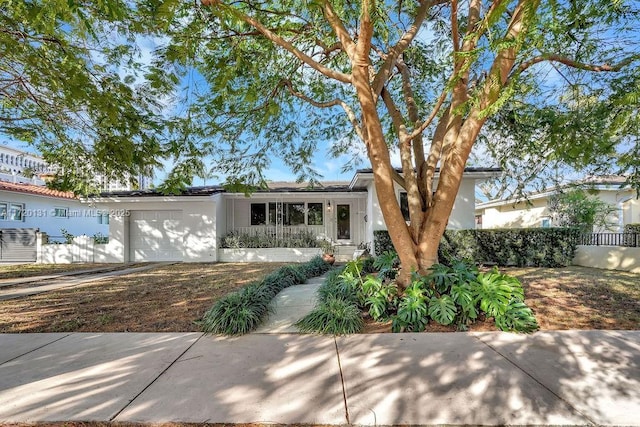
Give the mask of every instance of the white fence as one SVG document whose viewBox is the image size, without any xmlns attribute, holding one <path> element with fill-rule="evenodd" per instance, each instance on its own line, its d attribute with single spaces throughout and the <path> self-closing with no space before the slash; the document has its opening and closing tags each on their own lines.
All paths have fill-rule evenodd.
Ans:
<svg viewBox="0 0 640 427">
<path fill-rule="evenodd" d="M 83 235 L 74 237 L 72 242 L 63 244 L 47 242 L 47 237 L 45 233 L 37 233 L 37 249 L 36 262 L 43 264 L 60 264 L 83 263 L 109 263 L 120 262 L 117 256 L 111 253 L 107 244 L 96 244 L 93 238 L 88 236 Z"/>
</svg>

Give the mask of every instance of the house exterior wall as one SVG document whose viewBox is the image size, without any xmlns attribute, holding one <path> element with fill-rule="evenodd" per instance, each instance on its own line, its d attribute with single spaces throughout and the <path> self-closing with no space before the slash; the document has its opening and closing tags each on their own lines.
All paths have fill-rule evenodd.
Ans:
<svg viewBox="0 0 640 427">
<path fill-rule="evenodd" d="M 306 203 L 323 203 L 323 225 L 300 225 L 301 228 L 306 228 L 315 232 L 318 238 L 324 238 L 336 241 L 336 205 L 341 204 L 348 204 L 350 208 L 351 222 L 351 239 L 339 243 L 356 244 L 365 241 L 365 229 L 364 216 L 366 215 L 367 197 L 366 193 L 351 193 L 347 192 L 323 193 L 272 193 L 255 193 L 248 198 L 239 194 L 226 194 L 222 196 L 222 200 L 226 205 L 226 209 L 221 209 L 225 215 L 224 222 L 219 219 L 218 224 L 224 223 L 224 227 L 220 229 L 218 235 L 222 236 L 233 230 L 244 232 L 259 232 L 271 226 L 268 225 L 251 225 L 251 204 L 280 202 L 285 203 L 301 202 Z"/>
<path fill-rule="evenodd" d="M 550 219 L 549 225 L 558 225 L 553 223 L 553 216 L 548 206 L 549 196 L 545 196 L 516 203 L 506 203 L 478 209 L 477 213 L 482 215 L 482 228 L 488 229 L 495 228 L 519 228 L 542 227 L 545 219 Z M 622 232 L 625 224 L 640 222 L 640 201 L 635 198 L 635 193 L 629 189 L 613 189 L 607 190 L 603 189 L 594 193 L 590 193 L 611 206 L 615 210 L 608 218 L 609 226 L 594 229 L 595 232 Z"/>
<path fill-rule="evenodd" d="M 487 208 L 482 210 L 482 229 L 503 228 L 520 228 L 543 227 L 543 219 L 550 218 L 550 212 L 547 203 L 547 199 L 542 199 L 532 200 L 528 203 L 522 202 Z"/>
<path fill-rule="evenodd" d="M 99 233 L 107 236 L 109 228 L 108 224 L 99 224 L 98 209 L 94 208 L 75 199 L 70 199 L 42 196 L 25 193 L 21 193 L 10 191 L 0 191 L 0 203 L 16 203 L 24 206 L 23 221 L 4 220 L 0 219 L 0 228 L 37 228 L 51 236 L 62 236 L 61 228 L 74 235 L 85 235 L 92 236 Z M 65 208 L 69 216 L 63 217 L 54 216 L 54 208 Z"/>
<path fill-rule="evenodd" d="M 181 197 L 165 198 L 159 197 L 157 198 L 131 199 L 114 199 L 110 202 L 102 201 L 102 204 L 112 212 L 109 230 L 109 241 L 106 248 L 107 253 L 105 262 L 127 262 L 131 260 L 129 239 L 130 231 L 129 223 L 131 211 L 142 211 L 149 210 L 156 211 L 177 210 L 182 211 L 183 247 L 183 262 L 213 262 L 217 260 L 216 241 L 215 202 L 209 197 Z"/>
</svg>

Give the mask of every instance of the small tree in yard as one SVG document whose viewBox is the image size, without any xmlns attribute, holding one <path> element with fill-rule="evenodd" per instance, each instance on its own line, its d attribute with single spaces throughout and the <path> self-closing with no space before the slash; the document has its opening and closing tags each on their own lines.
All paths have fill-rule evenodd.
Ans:
<svg viewBox="0 0 640 427">
<path fill-rule="evenodd" d="M 200 5 L 175 0 L 145 3 L 138 18 L 169 42 L 155 57 L 149 81 L 171 81 L 174 75 L 187 76 L 186 113 L 170 127 L 179 135 L 162 151 L 174 157 L 177 165 L 169 175 L 167 188 L 186 182 L 184 177 L 200 167 L 202 154 L 216 156 L 216 170 L 230 177 L 227 185 L 263 183 L 261 171 L 277 152 L 301 179 L 317 179 L 317 174 L 310 165 L 318 140 L 335 141 L 334 154 L 347 153 L 354 143 L 364 147 L 372 168 L 377 195 L 389 233 L 401 261 L 400 284 L 407 285 L 412 269 L 423 273 L 437 261 L 438 246 L 448 222 L 470 152 L 487 123 L 494 123 L 493 129 L 502 127 L 495 118 L 519 125 L 529 120 L 542 125 L 526 141 L 556 141 L 551 137 L 589 119 L 557 126 L 550 116 L 571 117 L 578 105 L 570 95 L 577 90 L 597 106 L 611 99 L 614 82 L 629 89 L 616 105 L 625 110 L 640 91 L 635 71 L 640 58 L 636 38 L 638 10 L 635 2 L 616 1 L 496 0 L 414 0 L 394 2 L 327 0 L 244 1 L 202 0 Z M 579 138 L 570 149 L 550 142 L 548 151 L 568 160 L 588 161 L 598 155 L 615 153 L 616 140 L 594 141 Z M 584 110 L 603 127 L 622 127 L 616 120 L 608 120 L 612 107 Z M 407 191 L 410 219 L 407 226 L 396 198 L 394 183 Z M 402 174 L 392 167 L 390 150 L 400 152 Z M 516 148 L 537 152 L 540 148 L 532 144 Z M 543 109 L 543 119 L 531 113 Z"/>
<path fill-rule="evenodd" d="M 588 194 L 584 190 L 578 189 L 556 195 L 550 198 L 549 207 L 558 226 L 579 228 L 583 232 L 592 232 L 595 227 L 602 229 L 608 229 L 613 225 L 611 221 L 611 215 L 617 211 L 614 207 L 594 196 Z"/>
</svg>

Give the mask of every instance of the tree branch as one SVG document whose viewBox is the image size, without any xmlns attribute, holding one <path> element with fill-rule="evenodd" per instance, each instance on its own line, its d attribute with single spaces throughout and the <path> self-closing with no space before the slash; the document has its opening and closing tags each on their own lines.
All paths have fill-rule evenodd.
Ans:
<svg viewBox="0 0 640 427">
<path fill-rule="evenodd" d="M 345 27 L 342 21 L 328 1 L 324 0 L 323 3 L 323 10 L 328 23 L 329 23 L 339 40 L 342 47 L 349 57 L 353 62 L 355 51 L 355 44 L 348 31 Z"/>
<path fill-rule="evenodd" d="M 410 223 L 410 230 L 415 242 L 416 240 L 423 221 L 423 202 L 418 185 L 416 175 L 414 174 L 411 147 L 412 142 L 406 129 L 402 115 L 393 100 L 390 93 L 384 88 L 381 94 L 386 107 L 391 116 L 398 133 L 399 142 L 398 147 L 399 148 L 405 186 L 408 196 Z"/>
<path fill-rule="evenodd" d="M 247 15 L 228 5 L 222 3 L 218 0 L 202 0 L 202 5 L 214 5 L 220 7 L 224 7 L 243 21 L 250 25 L 260 32 L 265 37 L 277 45 L 283 48 L 292 54 L 301 61 L 308 65 L 325 76 L 343 83 L 351 83 L 351 76 L 347 74 L 331 69 L 316 61 L 308 55 L 295 47 L 291 43 L 264 26 L 261 22 L 254 18 Z"/>
<path fill-rule="evenodd" d="M 636 61 L 640 59 L 640 54 L 632 55 L 613 65 L 607 63 L 599 64 L 590 64 L 579 62 L 563 56 L 555 54 L 543 54 L 522 63 L 515 69 L 513 74 L 517 75 L 534 65 L 545 61 L 554 62 L 558 62 L 570 67 L 587 71 L 598 72 L 616 72 Z"/>
<path fill-rule="evenodd" d="M 458 18 L 457 7 L 458 3 L 457 0 L 452 0 L 451 5 L 451 30 L 454 54 L 458 51 L 460 47 L 459 42 L 459 37 Z"/>
<path fill-rule="evenodd" d="M 330 108 L 336 106 L 342 107 L 359 138 L 364 141 L 364 136 L 362 132 L 362 129 L 352 108 L 345 102 L 339 98 L 329 101 L 323 102 L 317 101 L 294 89 L 292 82 L 289 80 L 283 80 L 281 84 L 288 88 L 289 92 L 294 96 L 318 108 Z"/>
<path fill-rule="evenodd" d="M 416 12 L 416 16 L 409 28 L 403 35 L 395 46 L 391 48 L 385 61 L 376 75 L 372 86 L 374 96 L 378 96 L 381 92 L 391 73 L 391 71 L 395 66 L 397 58 L 404 52 L 414 39 L 426 18 L 428 10 L 435 5 L 444 3 L 450 0 L 436 0 L 428 1 L 422 0 L 420 6 Z"/>
</svg>

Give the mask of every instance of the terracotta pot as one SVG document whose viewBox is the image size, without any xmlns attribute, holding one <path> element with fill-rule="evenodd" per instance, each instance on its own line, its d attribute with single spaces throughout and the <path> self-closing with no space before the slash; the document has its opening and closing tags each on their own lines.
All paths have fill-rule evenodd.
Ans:
<svg viewBox="0 0 640 427">
<path fill-rule="evenodd" d="M 332 265 L 335 263 L 335 256 L 331 254 L 323 254 L 322 257 L 324 262 L 328 263 Z"/>
</svg>

